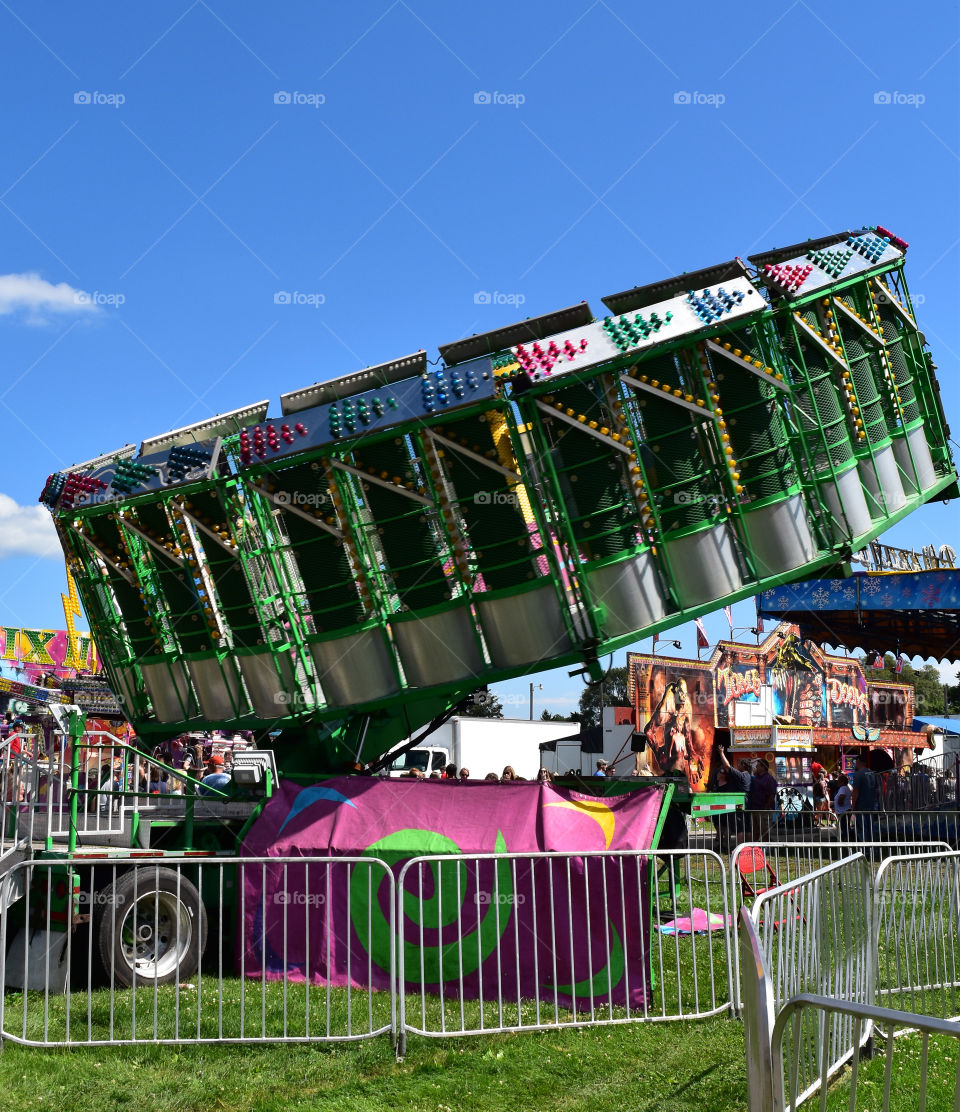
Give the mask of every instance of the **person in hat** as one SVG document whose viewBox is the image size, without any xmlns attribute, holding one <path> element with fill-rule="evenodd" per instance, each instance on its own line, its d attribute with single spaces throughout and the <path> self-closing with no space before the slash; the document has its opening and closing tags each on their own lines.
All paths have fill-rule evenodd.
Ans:
<svg viewBox="0 0 960 1112">
<path fill-rule="evenodd" d="M 228 790 L 232 782 L 231 776 L 224 771 L 224 761 L 221 755 L 214 753 L 210 757 L 207 763 L 205 774 L 198 790 L 198 795 L 212 795 L 216 793 L 206 789 L 216 789 L 220 792 Z"/>
</svg>

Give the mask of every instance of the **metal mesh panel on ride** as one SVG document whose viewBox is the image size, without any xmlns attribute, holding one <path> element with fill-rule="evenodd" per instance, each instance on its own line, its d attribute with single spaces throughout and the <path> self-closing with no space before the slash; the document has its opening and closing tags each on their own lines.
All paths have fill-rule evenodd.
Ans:
<svg viewBox="0 0 960 1112">
<path fill-rule="evenodd" d="M 583 559 L 588 561 L 617 555 L 636 544 L 638 521 L 636 504 L 628 488 L 622 459 L 596 438 L 564 422 L 548 419 L 544 425 L 572 529 Z M 578 384 L 555 394 L 556 400 L 581 423 L 607 428 L 614 422 L 597 393 L 598 386 Z"/>
<path fill-rule="evenodd" d="M 881 329 L 894 382 L 899 392 L 899 400 L 904 423 L 908 425 L 919 420 L 921 415 L 913 375 L 903 347 L 903 336 L 897 324 L 894 312 L 880 304 L 878 311 Z"/>
<path fill-rule="evenodd" d="M 705 454 L 700 434 L 695 427 L 696 419 L 690 411 L 654 394 L 642 392 L 630 403 L 629 410 L 641 425 L 645 442 L 648 480 L 659 507 L 660 519 L 664 532 L 708 525 L 714 516 L 708 496 L 712 491 L 722 498 L 719 487 L 723 471 L 719 458 L 709 459 Z M 668 355 L 646 360 L 638 366 L 656 388 L 665 383 L 679 388 L 679 373 L 674 359 Z M 687 490 L 696 492 L 697 497 L 687 497 Z"/>
<path fill-rule="evenodd" d="M 373 524 L 366 527 L 375 531 L 389 570 L 389 574 L 403 608 L 409 610 L 434 606 L 449 600 L 454 581 L 444 573 L 444 565 L 448 558 L 440 547 L 434 508 L 406 497 L 406 483 L 413 485 L 416 478 L 409 453 L 402 438 L 372 444 L 365 443 L 354 452 L 353 463 L 359 468 L 395 485 L 394 491 L 374 483 L 360 480 L 363 494 Z"/>
<path fill-rule="evenodd" d="M 839 469 L 853 462 L 854 456 L 847 423 L 835 381 L 835 369 L 829 361 L 829 356 L 819 350 L 812 341 L 806 341 L 800 336 L 797 343 L 810 387 L 803 383 L 802 376 L 798 376 L 793 396 L 796 407 L 803 416 L 803 429 L 808 443 L 813 449 L 813 470 L 818 477 L 829 473 L 831 467 Z"/>
<path fill-rule="evenodd" d="M 877 447 L 889 439 L 889 430 L 882 397 L 877 386 L 876 375 L 879 369 L 874 366 L 875 356 L 867 350 L 855 333 L 853 325 L 844 326 L 841 322 L 841 330 L 845 352 L 850 369 L 864 431 L 871 447 Z"/>
<path fill-rule="evenodd" d="M 454 493 L 458 511 L 472 547 L 471 560 L 482 579 L 473 583 L 474 589 L 496 590 L 526 584 L 541 574 L 538 559 L 543 551 L 542 541 L 533 520 L 524 514 L 517 485 L 474 459 L 451 448 L 444 448 L 442 457 L 446 477 Z M 476 447 L 481 455 L 493 451 L 490 425 L 486 414 L 480 414 L 443 427 L 438 431 L 469 446 L 471 451 Z"/>
<path fill-rule="evenodd" d="M 722 389 L 723 413 L 741 475 L 741 483 L 754 499 L 762 499 L 780 494 L 794 487 L 798 480 L 776 389 L 747 370 L 715 354 L 712 361 L 716 383 Z M 750 340 L 731 333 L 725 338 L 736 348 L 749 353 Z"/>
</svg>

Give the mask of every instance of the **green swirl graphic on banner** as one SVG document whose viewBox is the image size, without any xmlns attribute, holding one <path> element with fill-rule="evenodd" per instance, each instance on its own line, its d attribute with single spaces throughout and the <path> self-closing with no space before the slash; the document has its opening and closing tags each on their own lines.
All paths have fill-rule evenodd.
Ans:
<svg viewBox="0 0 960 1112">
<path fill-rule="evenodd" d="M 434 984 L 472 973 L 493 953 L 513 914 L 513 888 L 510 861 L 496 862 L 497 883 L 493 895 L 481 892 L 477 903 L 464 906 L 468 884 L 467 869 L 452 862 L 430 862 L 429 867 L 433 880 L 433 895 L 422 898 L 409 892 L 402 893 L 402 914 L 415 925 L 415 941 L 409 941 L 409 930 L 404 943 L 404 966 L 425 984 Z M 368 951 L 374 963 L 389 971 L 391 938 L 388 920 L 377 897 L 382 871 L 356 864 L 350 880 L 351 921 L 361 945 L 369 937 Z M 366 847 L 362 854 L 378 857 L 392 866 L 419 855 L 462 852 L 454 841 L 434 831 L 409 828 L 392 833 Z M 477 928 L 444 944 L 420 945 L 421 931 L 439 931 L 460 921 L 466 926 L 478 922 Z M 501 832 L 497 831 L 495 852 L 506 852 L 506 844 Z"/>
<path fill-rule="evenodd" d="M 620 982 L 623 977 L 625 969 L 624 950 L 616 928 L 610 923 L 611 939 L 609 963 L 591 978 L 587 978 L 571 985 L 557 985 L 555 991 L 577 998 L 591 998 L 609 994 Z"/>
</svg>

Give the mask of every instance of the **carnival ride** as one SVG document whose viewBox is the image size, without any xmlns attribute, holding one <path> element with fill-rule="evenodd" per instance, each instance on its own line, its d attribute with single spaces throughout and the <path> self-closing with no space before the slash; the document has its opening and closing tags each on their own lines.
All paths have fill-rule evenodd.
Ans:
<svg viewBox="0 0 960 1112">
<path fill-rule="evenodd" d="M 435 365 L 424 351 L 281 395 L 281 416 L 269 417 L 265 401 L 100 456 L 49 477 L 40 496 L 53 515 L 110 681 L 138 734 L 170 736 L 199 726 L 270 730 L 287 769 L 319 772 L 379 761 L 399 740 L 442 718 L 477 686 L 559 665 L 580 665 L 586 678 L 600 678 L 603 654 L 720 606 L 813 574 L 836 574 L 854 552 L 925 501 L 957 496 L 956 478 L 932 359 L 914 315 L 904 273 L 907 243 L 880 227 L 840 233 L 605 296 L 609 315 L 596 320 L 586 302 L 441 346 Z"/>
</svg>

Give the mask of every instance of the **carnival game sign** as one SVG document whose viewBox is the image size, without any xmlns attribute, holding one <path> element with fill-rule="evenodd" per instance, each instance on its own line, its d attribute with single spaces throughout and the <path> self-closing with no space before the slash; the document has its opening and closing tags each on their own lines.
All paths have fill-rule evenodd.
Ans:
<svg viewBox="0 0 960 1112">
<path fill-rule="evenodd" d="M 716 668 L 716 720 L 718 726 L 725 727 L 734 724 L 735 716 L 732 710 L 732 704 L 739 701 L 757 704 L 760 700 L 762 681 L 761 672 L 756 664 L 721 664 Z"/>
<path fill-rule="evenodd" d="M 619 869 L 616 859 L 575 856 L 596 851 L 643 850 L 651 847 L 666 790 L 657 786 L 605 798 L 531 782 L 495 783 L 353 777 L 334 778 L 308 788 L 284 780 L 243 842 L 242 855 L 288 858 L 275 866 L 242 866 L 242 935 L 238 949 L 238 967 L 245 977 L 389 988 L 394 933 L 390 932 L 390 885 L 384 868 L 352 865 L 348 881 L 343 870 L 290 863 L 293 857 L 368 857 L 386 863 L 399 884 L 403 866 L 412 858 L 430 855 L 561 852 L 570 856 L 533 862 L 529 859 L 427 863 L 406 873 L 396 901 L 404 926 L 404 960 L 408 991 L 424 990 L 441 995 L 451 983 L 467 998 L 541 999 L 567 1008 L 584 1007 L 584 1000 L 642 1008 L 650 1004 L 648 866 L 643 859 Z"/>
<path fill-rule="evenodd" d="M 846 677 L 833 675 L 829 675 L 826 680 L 827 695 L 830 707 L 831 723 L 835 726 L 846 726 L 866 722 L 869 712 L 869 700 L 865 682 L 861 675 L 848 673 Z"/>
</svg>

